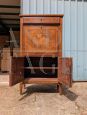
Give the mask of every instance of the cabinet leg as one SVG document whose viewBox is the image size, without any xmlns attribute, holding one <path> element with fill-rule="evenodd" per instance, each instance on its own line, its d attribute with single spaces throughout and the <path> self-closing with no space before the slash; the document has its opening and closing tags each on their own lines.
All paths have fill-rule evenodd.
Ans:
<svg viewBox="0 0 87 115">
<path fill-rule="evenodd" d="M 23 88 L 26 89 L 26 85 L 24 81 L 23 84 Z"/>
<path fill-rule="evenodd" d="M 57 85 L 57 92 L 59 92 L 59 85 Z"/>
<path fill-rule="evenodd" d="M 26 89 L 26 84 L 24 82 L 24 89 Z"/>
<path fill-rule="evenodd" d="M 62 95 L 63 93 L 62 84 L 59 84 L 59 94 Z"/>
<path fill-rule="evenodd" d="M 23 83 L 20 83 L 20 95 L 22 95 L 23 91 Z"/>
</svg>

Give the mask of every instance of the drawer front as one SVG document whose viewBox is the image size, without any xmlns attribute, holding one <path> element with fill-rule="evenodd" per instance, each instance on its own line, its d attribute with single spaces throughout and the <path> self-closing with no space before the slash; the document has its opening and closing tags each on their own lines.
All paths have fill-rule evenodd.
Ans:
<svg viewBox="0 0 87 115">
<path fill-rule="evenodd" d="M 60 21 L 58 17 L 46 17 L 44 18 L 43 16 L 42 21 L 42 23 L 59 23 Z"/>
<path fill-rule="evenodd" d="M 35 23 L 44 23 L 48 24 L 53 23 L 51 24 L 56 23 L 60 23 L 60 18 L 58 17 L 31 17 L 27 18 L 24 18 L 23 22 L 24 20 L 24 23 L 32 23 L 30 24 Z"/>
<path fill-rule="evenodd" d="M 28 18 L 24 18 L 23 21 L 25 23 L 42 23 L 42 18 L 40 17 L 30 17 Z"/>
</svg>

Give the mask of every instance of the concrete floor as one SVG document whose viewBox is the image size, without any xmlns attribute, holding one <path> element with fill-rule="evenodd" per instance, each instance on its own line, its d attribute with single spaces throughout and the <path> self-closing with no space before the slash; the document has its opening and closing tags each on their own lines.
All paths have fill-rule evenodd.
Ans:
<svg viewBox="0 0 87 115">
<path fill-rule="evenodd" d="M 59 93 L 56 92 L 56 86 L 54 85 L 44 85 L 46 86 L 38 85 L 27 85 L 27 93 L 25 89 L 23 96 L 19 94 L 19 85 L 17 85 L 13 87 L 9 87 L 5 84 L 6 85 L 1 84 L 0 87 L 0 115 L 87 115 L 87 82 L 82 82 L 84 83 L 74 83 L 72 88 L 68 90 L 65 87 L 64 91 L 64 95 L 60 96 Z M 5 79 L 6 76 L 2 77 Z M 0 80 L 4 80 L 2 79 L 0 79 Z M 7 79 L 6 79 L 7 81 L 9 80 Z"/>
</svg>

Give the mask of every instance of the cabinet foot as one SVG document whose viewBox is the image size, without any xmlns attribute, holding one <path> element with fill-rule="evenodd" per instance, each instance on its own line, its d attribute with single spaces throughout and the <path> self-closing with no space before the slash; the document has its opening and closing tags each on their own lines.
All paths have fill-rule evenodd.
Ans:
<svg viewBox="0 0 87 115">
<path fill-rule="evenodd" d="M 57 92 L 59 92 L 59 85 L 57 85 Z"/>
<path fill-rule="evenodd" d="M 20 95 L 24 94 L 23 93 L 23 83 L 20 83 Z"/>
<path fill-rule="evenodd" d="M 24 82 L 23 86 L 25 90 L 26 88 L 26 84 Z"/>
<path fill-rule="evenodd" d="M 59 94 L 62 95 L 63 93 L 62 84 L 59 84 Z"/>
</svg>

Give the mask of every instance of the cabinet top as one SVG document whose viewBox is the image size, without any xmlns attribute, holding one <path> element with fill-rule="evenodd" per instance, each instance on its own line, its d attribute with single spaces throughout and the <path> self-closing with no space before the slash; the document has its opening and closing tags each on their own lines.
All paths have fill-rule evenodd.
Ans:
<svg viewBox="0 0 87 115">
<path fill-rule="evenodd" d="M 61 14 L 29 14 L 31 15 L 27 14 L 29 15 L 25 14 L 24 15 L 20 15 L 20 17 L 63 17 L 65 15 Z"/>
</svg>

